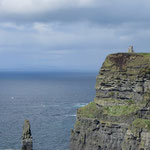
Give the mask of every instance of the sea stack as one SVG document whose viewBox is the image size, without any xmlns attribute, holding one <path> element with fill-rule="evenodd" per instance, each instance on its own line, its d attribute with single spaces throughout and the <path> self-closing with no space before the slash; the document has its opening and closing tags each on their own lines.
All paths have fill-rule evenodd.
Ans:
<svg viewBox="0 0 150 150">
<path fill-rule="evenodd" d="M 108 55 L 104 62 L 96 79 L 96 95 L 94 100 L 86 106 L 82 107 L 77 110 L 77 119 L 74 128 L 71 133 L 71 137 L 70 150 L 150 150 L 150 53 L 119 53 L 115 54 Z"/>
<path fill-rule="evenodd" d="M 25 120 L 23 127 L 22 143 L 22 149 L 20 150 L 33 150 L 33 146 L 31 133 L 31 129 L 29 128 L 31 128 L 29 120 Z"/>
</svg>

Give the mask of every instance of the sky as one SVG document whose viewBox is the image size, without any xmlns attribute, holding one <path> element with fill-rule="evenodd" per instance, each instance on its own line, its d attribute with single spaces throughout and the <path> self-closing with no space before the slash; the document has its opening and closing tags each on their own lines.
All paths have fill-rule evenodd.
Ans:
<svg viewBox="0 0 150 150">
<path fill-rule="evenodd" d="M 98 72 L 106 56 L 111 53 L 127 52 L 129 46 L 133 44 L 135 52 L 150 52 L 150 0 L 127 0 L 123 1 L 119 0 L 0 0 L 0 71 L 80 71 L 84 72 L 85 71 Z"/>
</svg>

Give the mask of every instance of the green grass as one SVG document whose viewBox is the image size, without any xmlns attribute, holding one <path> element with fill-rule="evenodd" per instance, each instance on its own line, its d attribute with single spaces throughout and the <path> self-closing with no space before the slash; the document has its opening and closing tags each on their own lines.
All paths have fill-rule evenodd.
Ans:
<svg viewBox="0 0 150 150">
<path fill-rule="evenodd" d="M 132 113 L 137 111 L 137 110 L 140 108 L 133 104 L 131 105 L 119 105 L 107 107 L 104 107 L 104 114 L 107 114 L 111 116 L 119 116 L 128 115 Z"/>
<path fill-rule="evenodd" d="M 87 118 L 97 118 L 100 113 L 101 113 L 111 116 L 123 116 L 128 115 L 137 111 L 139 108 L 138 106 L 134 104 L 126 105 L 120 105 L 108 106 L 104 106 L 103 109 L 103 113 L 102 110 L 98 109 L 95 102 L 92 102 L 87 105 L 78 109 L 78 112 L 77 110 L 78 116 L 79 116 Z"/>
<path fill-rule="evenodd" d="M 144 128 L 150 130 L 150 120 L 146 119 L 142 119 L 138 118 L 139 119 L 135 119 L 132 123 L 132 126 L 135 128 Z"/>
<path fill-rule="evenodd" d="M 131 99 L 132 100 L 126 100 L 122 101 L 124 100 L 120 100 L 113 98 L 107 98 L 99 99 L 95 98 L 94 101 L 96 103 L 103 106 L 113 106 L 118 104 L 121 105 L 130 105 L 135 104 L 135 101 Z"/>
<path fill-rule="evenodd" d="M 133 100 L 127 100 L 127 103 L 130 105 L 135 104 L 135 101 Z"/>
<path fill-rule="evenodd" d="M 100 99 L 95 98 L 94 101 L 96 103 L 103 106 L 109 106 L 119 104 L 125 104 L 125 102 L 123 102 L 123 101 L 112 98 L 108 98 Z"/>
<path fill-rule="evenodd" d="M 138 55 L 142 55 L 143 56 L 145 61 L 148 63 L 150 63 L 150 53 L 138 53 Z"/>
<path fill-rule="evenodd" d="M 87 105 L 78 109 L 77 113 L 79 114 L 77 115 L 87 118 L 96 118 L 98 113 L 101 111 L 96 107 L 96 103 L 94 102 L 92 102 Z"/>
<path fill-rule="evenodd" d="M 150 53 L 136 53 L 138 54 L 147 56 L 150 55 Z"/>
</svg>

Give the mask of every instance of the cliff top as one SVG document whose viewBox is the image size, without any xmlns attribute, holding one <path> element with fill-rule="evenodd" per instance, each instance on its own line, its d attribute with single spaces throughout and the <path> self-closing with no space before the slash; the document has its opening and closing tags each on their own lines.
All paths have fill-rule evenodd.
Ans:
<svg viewBox="0 0 150 150">
<path fill-rule="evenodd" d="M 111 67 L 116 66 L 114 67 L 121 69 L 119 70 L 123 70 L 127 68 L 125 67 L 131 67 L 132 65 L 132 67 L 136 66 L 143 67 L 149 67 L 150 61 L 150 53 L 115 53 L 117 54 L 112 54 L 108 55 L 103 65 L 103 67 Z"/>
</svg>

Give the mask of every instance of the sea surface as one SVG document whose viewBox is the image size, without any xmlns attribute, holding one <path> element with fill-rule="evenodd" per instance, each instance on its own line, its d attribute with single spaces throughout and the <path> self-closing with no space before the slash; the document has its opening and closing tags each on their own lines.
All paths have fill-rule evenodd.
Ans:
<svg viewBox="0 0 150 150">
<path fill-rule="evenodd" d="M 97 73 L 17 73 L 0 73 L 0 150 L 21 150 L 21 145 L 22 127 L 25 119 L 29 119 L 31 124 L 31 128 L 33 140 L 33 146 L 34 150 L 69 150 L 70 132 L 74 125 L 76 118 L 76 109 L 85 105 L 94 99 L 95 95 L 95 89 L 96 77 Z"/>
</svg>

